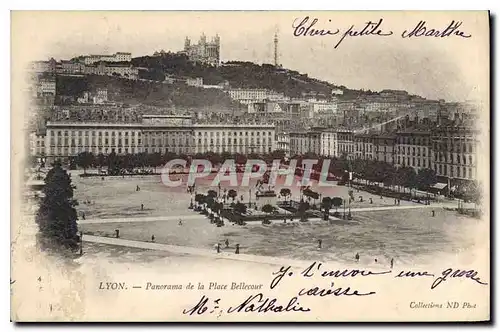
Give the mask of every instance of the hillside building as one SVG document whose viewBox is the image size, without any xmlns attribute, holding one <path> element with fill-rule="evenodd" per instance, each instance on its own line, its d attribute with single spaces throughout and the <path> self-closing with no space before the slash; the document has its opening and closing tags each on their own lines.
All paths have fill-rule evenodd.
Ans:
<svg viewBox="0 0 500 332">
<path fill-rule="evenodd" d="M 186 36 L 184 47 L 184 52 L 192 62 L 199 62 L 215 66 L 219 66 L 220 62 L 220 37 L 217 35 L 208 43 L 205 34 L 202 34 L 199 40 L 198 44 L 191 44 L 191 40 Z"/>
</svg>

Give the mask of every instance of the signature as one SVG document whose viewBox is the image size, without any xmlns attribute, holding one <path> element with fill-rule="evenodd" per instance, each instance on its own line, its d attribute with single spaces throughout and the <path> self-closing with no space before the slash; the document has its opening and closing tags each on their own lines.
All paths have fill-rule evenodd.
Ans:
<svg viewBox="0 0 500 332">
<path fill-rule="evenodd" d="M 297 296 L 292 297 L 285 306 L 278 304 L 278 300 L 275 298 L 271 299 L 265 296 L 261 293 L 258 294 L 250 296 L 244 301 L 240 304 L 234 307 L 229 307 L 226 313 L 239 312 L 243 311 L 246 312 L 287 312 L 291 311 L 300 312 L 308 312 L 312 309 L 303 307 L 299 304 Z"/>
<path fill-rule="evenodd" d="M 355 37 L 372 36 L 385 37 L 393 35 L 394 31 L 383 28 L 384 20 L 382 17 L 376 21 L 368 21 L 359 26 L 352 25 L 344 30 L 338 28 L 326 27 L 333 22 L 330 18 L 320 27 L 319 18 L 304 17 L 295 19 L 292 24 L 293 36 L 298 37 L 316 37 L 335 36 L 339 34 L 340 38 L 334 46 L 335 50 L 340 46 L 345 39 L 349 37 Z M 429 27 L 426 21 L 420 20 L 414 28 L 404 30 L 401 34 L 401 38 L 434 37 L 438 37 L 442 38 L 455 36 L 465 38 L 469 38 L 473 35 L 459 29 L 464 22 L 452 20 L 447 26 L 440 28 Z"/>
<path fill-rule="evenodd" d="M 199 302 L 196 305 L 189 309 L 183 310 L 183 314 L 192 316 L 193 315 L 202 315 L 206 313 L 213 313 L 218 311 L 219 316 L 224 312 L 230 314 L 236 312 L 255 312 L 264 313 L 271 312 L 276 313 L 293 311 L 294 312 L 310 312 L 310 308 L 301 306 L 296 295 L 286 302 L 282 302 L 283 304 L 279 303 L 278 299 L 266 297 L 261 293 L 256 294 L 248 297 L 241 303 L 235 306 L 231 306 L 226 310 L 220 308 L 220 303 L 221 299 L 217 299 L 211 302 L 209 298 L 203 295 Z"/>
</svg>

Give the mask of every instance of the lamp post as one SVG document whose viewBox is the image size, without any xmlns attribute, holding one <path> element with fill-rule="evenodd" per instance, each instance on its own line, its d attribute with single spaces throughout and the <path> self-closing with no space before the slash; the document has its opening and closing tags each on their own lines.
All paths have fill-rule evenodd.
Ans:
<svg viewBox="0 0 500 332">
<path fill-rule="evenodd" d="M 80 255 L 83 255 L 83 231 L 80 231 Z"/>
<path fill-rule="evenodd" d="M 345 213 L 346 209 L 345 204 L 345 199 L 342 200 L 343 204 L 343 217 L 344 221 L 346 219 L 346 215 Z"/>
<path fill-rule="evenodd" d="M 251 205 L 251 189 L 249 189 L 249 209 Z"/>
</svg>

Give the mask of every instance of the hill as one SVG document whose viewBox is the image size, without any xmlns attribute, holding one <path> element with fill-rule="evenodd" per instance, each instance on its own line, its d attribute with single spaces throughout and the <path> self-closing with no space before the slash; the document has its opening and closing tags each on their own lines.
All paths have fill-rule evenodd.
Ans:
<svg viewBox="0 0 500 332">
<path fill-rule="evenodd" d="M 191 62 L 185 54 L 167 53 L 163 55 L 152 57 L 148 56 L 133 58 L 131 63 L 135 66 L 149 69 L 148 71 L 140 73 L 142 77 L 150 79 L 163 80 L 165 76 L 188 77 L 203 77 L 204 83 L 210 85 L 228 82 L 232 88 L 264 88 L 276 91 L 284 94 L 290 97 L 301 97 L 303 93 L 315 93 L 329 96 L 332 89 L 338 89 L 339 87 L 329 83 L 315 79 L 309 78 L 307 74 L 302 74 L 296 71 L 276 67 L 269 64 L 265 64 L 259 65 L 251 62 L 233 61 L 227 62 L 218 67 L 197 63 Z"/>
<path fill-rule="evenodd" d="M 73 76 L 63 76 L 59 75 L 56 79 L 56 87 L 58 96 L 70 96 L 77 97 L 82 96 L 85 91 L 93 92 L 100 88 L 104 88 L 108 90 L 108 100 L 129 104 L 143 104 L 155 106 L 175 106 L 183 108 L 212 109 L 226 110 L 233 109 L 240 109 L 241 105 L 232 101 L 230 97 L 222 91 L 213 89 L 206 89 L 188 86 L 186 84 L 177 82 L 172 84 L 166 84 L 158 82 L 137 80 L 131 80 L 115 77 L 92 75 L 79 77 Z"/>
</svg>

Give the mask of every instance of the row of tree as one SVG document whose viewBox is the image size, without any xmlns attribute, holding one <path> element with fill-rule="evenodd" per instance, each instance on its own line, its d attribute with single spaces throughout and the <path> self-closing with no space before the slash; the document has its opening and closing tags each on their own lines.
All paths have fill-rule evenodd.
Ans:
<svg viewBox="0 0 500 332">
<path fill-rule="evenodd" d="M 100 153 L 95 155 L 91 152 L 84 151 L 77 155 L 73 162 L 85 171 L 90 168 L 108 167 L 108 170 L 120 171 L 121 170 L 130 170 L 147 167 L 157 168 L 163 166 L 169 161 L 176 159 L 183 159 L 188 163 L 194 159 L 201 159 L 210 161 L 212 165 L 216 166 L 221 164 L 228 159 L 234 160 L 238 164 L 245 164 L 248 159 L 259 159 L 270 163 L 276 159 L 283 160 L 285 155 L 284 151 L 278 150 L 265 155 L 251 154 L 241 154 L 239 153 L 233 154 L 225 152 L 219 154 L 214 152 L 200 153 L 191 156 L 169 152 L 162 154 L 158 152 L 150 153 L 143 152 L 135 154 L 118 155 L 114 152 L 107 155 Z"/>
<path fill-rule="evenodd" d="M 262 160 L 269 164 L 278 159 L 284 164 L 296 159 L 299 168 L 305 159 L 313 159 L 318 161 L 313 166 L 314 171 L 321 172 L 324 160 L 330 160 L 329 172 L 346 184 L 351 180 L 350 173 L 353 180 L 365 181 L 367 185 L 375 183 L 382 183 L 386 186 L 400 190 L 412 189 L 427 190 L 438 181 L 436 173 L 433 169 L 422 168 L 417 171 L 412 167 L 406 166 L 397 167 L 396 165 L 383 161 L 359 159 L 349 159 L 344 156 L 328 158 L 311 153 L 303 155 L 295 155 L 288 161 L 285 157 L 285 151 L 277 150 L 267 154 L 232 154 L 227 152 L 217 153 L 213 152 L 201 153 L 189 156 L 185 154 L 178 154 L 173 152 L 159 153 L 145 153 L 118 155 L 113 152 L 109 155 L 99 154 L 97 156 L 89 152 L 81 152 L 74 161 L 77 165 L 85 170 L 91 167 L 107 167 L 110 174 L 118 174 L 126 170 L 131 171 L 138 168 L 150 167 L 155 169 L 164 165 L 169 161 L 175 159 L 181 159 L 186 160 L 188 165 L 192 159 L 202 159 L 210 161 L 213 166 L 219 165 L 230 159 L 239 164 L 244 164 L 250 159 Z M 463 194 L 467 192 L 477 192 L 478 184 L 467 184 L 467 186 L 459 186 L 458 192 Z"/>
</svg>

